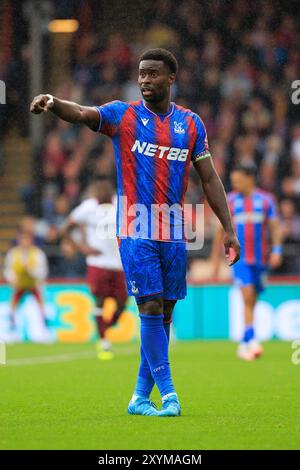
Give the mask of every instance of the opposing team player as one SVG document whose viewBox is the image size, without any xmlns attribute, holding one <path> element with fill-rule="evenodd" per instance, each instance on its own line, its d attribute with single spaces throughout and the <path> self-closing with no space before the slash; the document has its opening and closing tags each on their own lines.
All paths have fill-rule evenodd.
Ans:
<svg viewBox="0 0 300 470">
<path fill-rule="evenodd" d="M 39 310 L 43 320 L 44 325 L 47 326 L 44 304 L 40 288 L 41 285 L 46 278 L 48 273 L 48 264 L 46 256 L 41 249 L 35 246 L 32 233 L 27 231 L 22 231 L 18 234 L 16 246 L 8 250 L 4 260 L 4 269 L 3 273 L 6 280 L 13 287 L 14 291 L 11 303 L 10 315 L 11 325 L 11 329 L 15 331 L 16 321 L 15 317 L 17 308 L 23 296 L 28 295 L 34 296 L 39 306 Z"/>
<path fill-rule="evenodd" d="M 241 342 L 238 347 L 237 354 L 240 358 L 249 361 L 261 356 L 263 349 L 256 339 L 253 325 L 254 319 L 254 310 L 258 296 L 264 289 L 264 280 L 269 268 L 276 268 L 281 264 L 282 258 L 281 232 L 274 198 L 268 193 L 260 189 L 256 185 L 257 168 L 253 163 L 237 165 L 231 173 L 231 182 L 233 191 L 228 196 L 229 205 L 241 246 L 241 259 L 232 269 L 235 283 L 240 287 L 244 304 L 245 331 Z M 213 270 L 217 275 L 220 259 L 220 251 L 223 235 L 223 230 L 221 226 L 217 230 L 213 246 L 212 259 L 214 266 Z M 271 242 L 270 247 L 269 238 Z"/>
<path fill-rule="evenodd" d="M 209 202 L 225 230 L 224 242 L 227 255 L 231 246 L 235 252 L 230 263 L 236 262 L 239 256 L 239 245 L 233 226 L 223 186 L 215 170 L 209 150 L 204 124 L 195 113 L 170 101 L 171 87 L 175 81 L 178 65 L 172 53 L 163 49 L 154 49 L 146 52 L 140 57 L 138 81 L 143 99 L 130 103 L 114 101 L 101 106 L 87 107 L 61 100 L 51 95 L 38 95 L 32 102 L 31 111 L 37 114 L 50 110 L 59 117 L 69 122 L 85 124 L 95 131 L 101 132 L 112 138 L 115 150 L 118 181 L 118 203 L 117 232 L 120 242 L 120 252 L 129 293 L 134 295 L 139 309 L 141 324 L 141 361 L 134 393 L 128 407 L 128 413 L 158 416 L 180 416 L 180 404 L 172 381 L 168 353 L 169 330 L 172 312 L 177 300 L 186 297 L 186 248 L 184 232 L 184 220 L 180 217 L 188 181 L 189 167 L 192 162 L 201 179 L 204 191 Z M 155 382 L 162 397 L 162 408 L 159 412 L 149 398 Z M 174 209 L 170 215 L 170 208 Z"/>
<path fill-rule="evenodd" d="M 117 240 L 115 236 L 116 212 L 113 202 L 114 191 L 112 182 L 109 177 L 103 177 L 98 179 L 91 185 L 89 197 L 72 211 L 64 228 L 62 234 L 71 238 L 77 249 L 86 256 L 88 283 L 96 305 L 95 314 L 100 340 L 98 358 L 104 360 L 113 358 L 110 341 L 106 337 L 106 330 L 117 322 L 124 309 L 127 298 L 125 279 L 119 252 Z M 103 316 L 103 308 L 105 300 L 110 297 L 116 300 L 117 307 L 110 321 L 105 320 Z M 77 227 L 83 229 L 83 238 L 77 239 L 70 234 Z"/>
</svg>

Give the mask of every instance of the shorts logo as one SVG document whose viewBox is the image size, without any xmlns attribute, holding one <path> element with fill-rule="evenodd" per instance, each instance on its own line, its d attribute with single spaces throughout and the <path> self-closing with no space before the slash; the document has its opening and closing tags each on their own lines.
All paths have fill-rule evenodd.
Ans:
<svg viewBox="0 0 300 470">
<path fill-rule="evenodd" d="M 174 132 L 180 134 L 184 134 L 185 132 L 185 131 L 182 127 L 183 123 L 175 121 L 174 122 Z"/>
<path fill-rule="evenodd" d="M 134 294 L 138 294 L 139 291 L 137 287 L 136 286 L 136 281 L 129 281 L 129 283 L 131 287 L 131 292 Z"/>
</svg>

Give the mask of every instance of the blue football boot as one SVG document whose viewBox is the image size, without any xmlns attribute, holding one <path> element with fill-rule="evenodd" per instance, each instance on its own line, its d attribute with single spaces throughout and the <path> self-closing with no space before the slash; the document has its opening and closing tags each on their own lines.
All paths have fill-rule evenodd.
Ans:
<svg viewBox="0 0 300 470">
<path fill-rule="evenodd" d="M 133 415 L 154 416 L 158 416 L 158 411 L 156 405 L 147 398 L 139 397 L 137 397 L 134 402 L 131 400 L 128 406 L 128 414 Z"/>
<path fill-rule="evenodd" d="M 181 409 L 179 401 L 176 393 L 172 393 L 168 395 L 163 399 L 162 408 L 157 414 L 161 417 L 176 417 L 180 416 L 181 412 Z"/>
</svg>

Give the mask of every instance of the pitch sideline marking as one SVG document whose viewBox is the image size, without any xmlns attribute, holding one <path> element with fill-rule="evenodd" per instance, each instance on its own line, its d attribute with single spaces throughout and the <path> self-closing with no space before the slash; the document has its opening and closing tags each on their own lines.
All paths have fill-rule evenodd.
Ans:
<svg viewBox="0 0 300 470">
<path fill-rule="evenodd" d="M 64 362 L 69 362 L 84 359 L 97 358 L 97 352 L 94 350 L 87 351 L 83 351 L 72 353 L 67 353 L 58 355 L 42 356 L 19 358 L 7 360 L 6 364 L 2 367 L 15 366 L 21 366 L 41 364 L 46 364 Z M 133 348 L 128 348 L 117 352 L 116 357 L 124 355 L 128 355 L 134 352 L 136 350 Z"/>
</svg>

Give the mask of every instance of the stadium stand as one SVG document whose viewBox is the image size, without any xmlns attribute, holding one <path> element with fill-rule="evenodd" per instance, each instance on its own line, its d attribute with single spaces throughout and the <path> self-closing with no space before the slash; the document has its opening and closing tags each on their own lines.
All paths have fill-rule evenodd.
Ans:
<svg viewBox="0 0 300 470">
<path fill-rule="evenodd" d="M 220 1 L 208 2 L 159 0 L 146 5 L 140 1 L 133 31 L 122 28 L 123 11 L 114 16 L 108 13 L 104 2 L 85 1 L 84 17 L 79 2 L 68 2 L 69 12 L 80 21 L 80 27 L 66 50 L 71 59 L 61 74 L 52 77 L 51 94 L 86 104 L 100 104 L 114 99 L 129 100 L 139 99 L 139 91 L 136 83 L 138 58 L 141 52 L 149 47 L 166 47 L 173 51 L 178 58 L 180 69 L 173 95 L 177 103 L 189 107 L 200 115 L 206 125 L 210 146 L 217 169 L 227 189 L 229 189 L 229 172 L 236 162 L 255 161 L 259 168 L 259 185 L 276 195 L 285 229 L 284 251 L 286 260 L 279 273 L 300 274 L 300 257 L 294 254 L 300 251 L 300 108 L 291 102 L 291 82 L 300 77 L 299 20 L 296 2 L 290 2 L 282 12 L 280 2 L 264 0 L 250 3 L 245 0 L 225 2 Z M 9 117 L 20 137 L 8 136 L 5 171 L 2 177 L 10 183 L 11 191 L 5 193 L 1 182 L 1 203 L 14 199 L 17 189 L 24 205 L 24 213 L 36 217 L 35 230 L 44 240 L 44 246 L 50 258 L 50 272 L 56 275 L 60 257 L 59 242 L 54 235 L 68 213 L 83 197 L 85 189 L 95 174 L 114 174 L 115 169 L 112 145 L 105 137 L 50 117 L 47 121 L 47 132 L 39 159 L 40 169 L 36 178 L 18 180 L 10 173 L 29 151 L 21 142 L 29 134 L 25 124 L 28 120 L 28 107 L 22 102 Z M 26 79 L 27 49 L 20 50 L 17 57 L 11 54 L 11 45 L 7 44 L 3 74 L 7 80 L 20 69 Z M 199 259 L 208 256 L 215 223 L 209 208 L 206 208 L 205 231 L 206 242 L 204 251 L 194 253 L 190 268 L 196 278 Z M 195 203 L 202 200 L 201 189 L 191 168 L 187 201 Z M 1 219 L 1 239 L 13 235 L 9 227 L 16 228 L 12 213 L 5 209 L 6 216 Z M 18 36 L 20 27 L 5 12 L 13 35 Z M 101 14 L 107 13 L 111 34 L 102 29 Z M 52 54 L 48 61 L 63 60 L 58 54 Z M 1 251 L 7 248 L 7 243 L 1 243 Z M 28 172 L 21 166 L 19 170 L 21 174 Z M 28 84 L 25 79 L 22 85 L 28 88 Z M 24 155 L 18 152 L 22 146 Z M 112 10 L 117 3 L 112 2 Z M 26 29 L 26 20 L 22 27 Z"/>
</svg>

